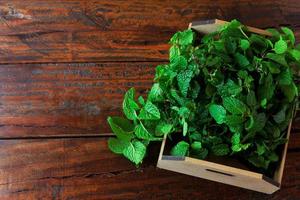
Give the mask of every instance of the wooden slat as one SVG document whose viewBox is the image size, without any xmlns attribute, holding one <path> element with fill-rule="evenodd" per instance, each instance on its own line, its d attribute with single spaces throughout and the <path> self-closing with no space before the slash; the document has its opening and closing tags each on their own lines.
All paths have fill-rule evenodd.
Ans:
<svg viewBox="0 0 300 200">
<path fill-rule="evenodd" d="M 158 63 L 118 63 L 96 64 L 91 63 L 89 64 L 37 64 L 15 65 L 0 65 L 0 137 L 17 137 L 63 135 L 86 134 L 100 134 L 110 132 L 106 122 L 107 116 L 121 114 L 123 95 L 128 88 L 135 87 L 140 94 L 144 94 L 146 90 L 151 88 L 155 67 Z"/>
<path fill-rule="evenodd" d="M 92 63 L 86 64 L 82 63 L 64 64 L 35 64 L 1 65 L 0 68 L 0 138 L 23 137 L 58 136 L 89 135 L 109 133 L 111 129 L 107 126 L 106 119 L 108 115 L 120 115 L 122 110 L 122 105 L 123 95 L 128 88 L 135 87 L 140 94 L 144 94 L 151 86 L 155 68 L 160 62 L 117 63 L 106 63 L 98 64 Z M 299 117 L 297 117 L 293 124 L 293 130 L 299 133 Z M 300 139 L 295 143 L 300 145 Z"/>
<path fill-rule="evenodd" d="M 298 164 L 300 161 L 300 152 L 288 152 L 287 157 L 286 168 L 284 174 L 282 190 L 270 196 L 263 195 L 258 193 L 201 179 L 196 178 L 158 169 L 155 168 L 158 150 L 156 154 L 150 153 L 150 157 L 141 168 L 137 168 L 123 158 L 113 154 L 107 149 L 106 143 L 106 139 L 89 138 L 91 139 L 25 140 L 13 140 L 1 141 L 0 160 L 0 199 L 118 199 L 219 199 L 221 196 L 227 199 L 296 199 L 299 193 L 300 175 Z"/>
<path fill-rule="evenodd" d="M 239 19 L 245 24 L 257 27 L 267 27 L 287 23 L 286 18 L 282 15 L 279 3 L 271 0 L 261 1 L 254 3 L 245 0 L 241 1 L 227 0 L 212 2 L 208 0 L 200 1 L 183 1 L 173 2 L 152 0 L 146 1 L 101 1 L 79 0 L 44 1 L 36 0 L 27 1 L 19 0 L 2 1 L 0 8 L 0 63 L 56 62 L 113 61 L 141 61 L 166 60 L 168 56 L 168 40 L 174 32 L 187 28 L 189 21 L 217 18 L 227 20 L 235 18 Z M 295 10 L 290 6 L 285 8 L 285 13 L 290 18 L 298 15 L 294 13 L 290 16 L 287 11 Z M 293 25 L 297 25 L 299 21 L 293 21 Z"/>
</svg>

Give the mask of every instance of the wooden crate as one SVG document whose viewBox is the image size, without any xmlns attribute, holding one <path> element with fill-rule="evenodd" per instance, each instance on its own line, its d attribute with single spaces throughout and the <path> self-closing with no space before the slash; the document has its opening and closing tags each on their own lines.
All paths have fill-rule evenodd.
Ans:
<svg viewBox="0 0 300 200">
<path fill-rule="evenodd" d="M 264 193 L 271 194 L 280 189 L 281 182 L 286 158 L 288 143 L 285 144 L 281 157 L 281 161 L 278 166 L 276 170 L 275 174 L 273 178 L 266 177 L 265 175 L 248 170 L 243 169 L 209 161 L 197 159 L 185 156 L 186 157 L 180 157 L 176 156 L 166 155 L 164 153 L 167 140 L 167 137 L 165 136 L 161 146 L 160 154 L 158 160 L 157 167 L 168 170 L 185 174 L 210 180 L 232 185 Z M 201 33 L 206 34 L 217 30 L 219 26 L 228 22 L 215 19 L 211 20 L 201 21 L 190 23 L 189 27 Z M 266 35 L 270 35 L 270 33 L 264 30 L 259 29 L 252 27 L 247 27 L 250 32 Z M 287 139 L 289 139 L 291 127 L 291 124 L 290 124 L 287 131 Z"/>
</svg>

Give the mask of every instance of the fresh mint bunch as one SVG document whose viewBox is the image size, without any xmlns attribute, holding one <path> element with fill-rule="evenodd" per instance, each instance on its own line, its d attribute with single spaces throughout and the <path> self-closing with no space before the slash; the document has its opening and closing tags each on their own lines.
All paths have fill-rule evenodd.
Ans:
<svg viewBox="0 0 300 200">
<path fill-rule="evenodd" d="M 115 153 L 123 155 L 136 164 L 140 164 L 145 156 L 147 147 L 151 141 L 161 141 L 165 133 L 171 138 L 175 135 L 180 135 L 182 139 L 171 150 L 171 155 L 190 156 L 204 160 L 209 153 L 218 156 L 238 156 L 257 168 L 267 170 L 271 163 L 276 163 L 279 159 L 279 147 L 286 142 L 286 130 L 295 110 L 298 100 L 298 92 L 299 86 L 295 82 L 300 64 L 300 45 L 295 46 L 295 38 L 293 32 L 288 28 L 284 27 L 280 30 L 270 29 L 271 37 L 251 33 L 240 22 L 233 20 L 216 32 L 206 35 L 197 43 L 195 31 L 191 30 L 176 33 L 170 40 L 170 63 L 157 66 L 153 85 L 145 99 L 141 96 L 136 99 L 134 87 L 126 92 L 123 103 L 123 110 L 125 117 L 109 117 L 108 122 L 116 136 L 108 141 L 109 148 Z"/>
</svg>

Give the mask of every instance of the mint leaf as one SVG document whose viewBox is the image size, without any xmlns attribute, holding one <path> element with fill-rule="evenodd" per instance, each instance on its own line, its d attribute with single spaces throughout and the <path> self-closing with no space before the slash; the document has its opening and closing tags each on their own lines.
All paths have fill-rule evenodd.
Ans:
<svg viewBox="0 0 300 200">
<path fill-rule="evenodd" d="M 177 75 L 178 86 L 180 90 L 180 91 L 185 98 L 187 95 L 188 89 L 190 84 L 191 78 L 192 80 L 193 72 L 190 70 L 186 70 L 182 72 Z"/>
<path fill-rule="evenodd" d="M 133 124 L 131 124 L 129 120 L 119 117 L 108 117 L 108 119 L 107 120 L 112 130 L 119 139 L 125 141 L 130 141 L 134 136 L 133 132 L 134 128 Z"/>
<path fill-rule="evenodd" d="M 178 46 L 173 45 L 173 47 L 172 45 L 169 51 L 169 58 L 171 62 L 175 60 L 173 59 L 175 59 L 180 56 L 180 51 L 178 47 Z"/>
<path fill-rule="evenodd" d="M 184 141 L 181 141 L 179 142 L 172 148 L 170 153 L 172 154 L 170 155 L 177 156 L 184 156 L 188 154 L 189 146 L 189 144 L 188 143 Z"/>
<path fill-rule="evenodd" d="M 287 49 L 287 44 L 284 40 L 283 41 L 281 37 L 280 40 L 279 40 L 275 43 L 274 50 L 276 54 L 283 54 Z"/>
<path fill-rule="evenodd" d="M 163 94 L 163 90 L 160 87 L 159 83 L 155 83 L 155 85 L 154 83 L 148 95 L 148 99 L 152 102 L 159 102 L 164 100 Z"/>
<path fill-rule="evenodd" d="M 277 64 L 273 62 L 269 62 L 264 61 L 262 62 L 262 66 L 263 66 L 269 69 L 269 70 L 272 74 L 276 74 L 280 73 L 280 66 Z"/>
<path fill-rule="evenodd" d="M 227 84 L 217 86 L 218 93 L 223 97 L 228 96 L 236 96 L 242 92 L 242 87 L 230 79 L 225 83 Z"/>
<path fill-rule="evenodd" d="M 245 121 L 245 119 L 239 115 L 227 115 L 225 121 L 225 123 L 229 126 L 237 126 L 241 124 Z"/>
<path fill-rule="evenodd" d="M 247 95 L 246 100 L 247 104 L 249 105 L 247 106 L 254 107 L 257 103 L 255 93 L 255 92 L 251 90 Z"/>
<path fill-rule="evenodd" d="M 241 49 L 245 51 L 246 50 L 250 47 L 250 44 L 248 40 L 242 39 L 240 41 L 240 45 Z"/>
<path fill-rule="evenodd" d="M 272 75 L 271 74 L 267 74 L 269 75 L 263 79 L 263 84 L 260 84 L 258 87 L 258 96 L 259 98 L 257 99 L 261 100 L 265 99 L 269 100 L 273 97 L 275 88 Z"/>
<path fill-rule="evenodd" d="M 267 58 L 286 67 L 290 67 L 289 66 L 287 63 L 284 55 L 279 55 L 272 53 L 268 53 L 266 54 L 266 58 Z"/>
<path fill-rule="evenodd" d="M 138 101 L 143 107 L 145 105 L 145 101 L 143 97 L 144 96 L 139 96 Z"/>
<path fill-rule="evenodd" d="M 254 119 L 253 124 L 251 128 L 249 130 L 250 133 L 255 133 L 262 130 L 265 126 L 267 119 L 265 114 L 263 113 L 258 113 L 260 114 L 256 114 L 253 118 Z"/>
<path fill-rule="evenodd" d="M 295 37 L 293 31 L 287 27 L 282 27 L 281 29 L 286 35 L 292 44 L 293 46 L 295 42 Z"/>
<path fill-rule="evenodd" d="M 134 98 L 135 92 L 134 88 L 130 88 L 126 93 L 124 97 L 123 104 L 123 111 L 125 115 L 127 118 L 132 120 L 136 119 L 137 115 L 136 112 L 139 108 L 138 104 L 134 101 Z"/>
<path fill-rule="evenodd" d="M 109 138 L 108 142 L 108 146 L 111 151 L 117 154 L 122 154 L 124 149 L 128 147 L 130 144 L 130 142 L 125 140 L 121 140 L 117 138 Z"/>
<path fill-rule="evenodd" d="M 185 122 L 185 118 L 183 118 L 183 136 L 186 136 L 188 129 L 188 125 L 186 121 Z"/>
<path fill-rule="evenodd" d="M 241 101 L 240 100 L 233 97 L 225 97 L 223 100 L 223 104 L 226 110 L 228 110 L 230 113 L 235 114 L 244 114 L 247 110 L 247 106 Z"/>
<path fill-rule="evenodd" d="M 189 45 L 193 43 L 194 36 L 194 32 L 191 30 L 187 30 L 183 32 L 181 32 L 179 42 L 180 45 Z"/>
<path fill-rule="evenodd" d="M 274 115 L 273 116 L 274 121 L 278 124 L 279 124 L 285 121 L 286 113 L 285 115 L 287 107 L 285 105 L 279 112 Z"/>
<path fill-rule="evenodd" d="M 269 165 L 270 161 L 269 160 L 265 160 L 263 156 L 254 155 L 250 157 L 249 156 L 248 161 L 251 163 L 255 166 L 259 168 L 267 169 Z"/>
<path fill-rule="evenodd" d="M 191 148 L 194 150 L 200 150 L 202 147 L 202 143 L 198 141 L 196 141 L 191 144 Z"/>
<path fill-rule="evenodd" d="M 278 80 L 279 78 L 279 84 L 282 85 L 289 85 L 291 84 L 293 80 L 292 79 L 292 75 L 290 70 L 288 69 L 287 69 L 283 71 L 279 74 Z"/>
<path fill-rule="evenodd" d="M 209 107 L 209 111 L 210 115 L 214 118 L 217 123 L 220 124 L 224 123 L 224 122 L 226 118 L 226 111 L 223 106 L 214 104 L 211 104 Z"/>
<path fill-rule="evenodd" d="M 282 85 L 281 88 L 282 91 L 287 98 L 288 100 L 288 102 L 292 102 L 297 95 L 298 97 L 298 91 L 297 86 L 293 83 L 289 84 L 291 85 Z"/>
<path fill-rule="evenodd" d="M 161 140 L 161 138 L 156 138 L 146 129 L 142 123 L 141 123 L 136 126 L 134 131 L 136 136 L 140 139 L 154 141 Z"/>
<path fill-rule="evenodd" d="M 142 142 L 138 141 L 134 141 L 128 145 L 123 151 L 123 155 L 131 161 L 135 163 L 136 165 L 142 163 L 144 156 L 145 158 L 146 151 L 146 147 Z"/>
<path fill-rule="evenodd" d="M 159 123 L 156 127 L 155 132 L 156 137 L 157 136 L 162 136 L 166 134 L 169 134 L 171 131 L 173 127 L 173 126 L 174 125 L 170 124 L 164 122 Z"/>
<path fill-rule="evenodd" d="M 149 101 L 147 101 L 145 105 L 141 110 L 138 116 L 139 119 L 144 120 L 156 120 L 160 119 L 160 112 L 158 108 L 153 104 Z"/>
<path fill-rule="evenodd" d="M 243 55 L 239 53 L 236 53 L 235 56 L 236 62 L 243 68 L 244 68 L 250 64 L 250 63 L 247 58 Z"/>
<path fill-rule="evenodd" d="M 228 145 L 226 144 L 219 144 L 212 146 L 212 148 L 211 149 L 213 154 L 217 156 L 224 156 L 228 154 L 230 150 L 229 149 Z"/>
<path fill-rule="evenodd" d="M 182 56 L 177 56 L 179 57 L 174 58 L 171 63 L 172 68 L 174 71 L 178 71 L 183 70 L 186 68 L 188 63 L 187 62 L 186 58 Z"/>
<path fill-rule="evenodd" d="M 300 61 L 300 51 L 296 49 L 292 49 L 290 50 L 289 51 L 289 52 L 294 59 L 294 60 L 299 61 Z"/>
</svg>

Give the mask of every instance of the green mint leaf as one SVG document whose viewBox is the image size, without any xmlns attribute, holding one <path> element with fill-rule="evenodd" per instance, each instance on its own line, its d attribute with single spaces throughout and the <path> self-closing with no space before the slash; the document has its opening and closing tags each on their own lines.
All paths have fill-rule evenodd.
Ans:
<svg viewBox="0 0 300 200">
<path fill-rule="evenodd" d="M 280 73 L 280 66 L 277 64 L 273 62 L 269 61 L 270 62 L 263 61 L 262 64 L 263 66 L 269 69 L 269 70 L 272 74 L 276 74 Z"/>
<path fill-rule="evenodd" d="M 152 103 L 149 101 L 147 101 L 145 105 L 141 110 L 138 116 L 139 119 L 144 120 L 156 120 L 160 119 L 160 112 L 158 108 Z"/>
<path fill-rule="evenodd" d="M 186 58 L 183 56 L 179 56 L 175 58 L 174 58 L 171 63 L 172 70 L 177 71 L 184 70 L 186 68 L 188 64 Z"/>
<path fill-rule="evenodd" d="M 179 42 L 180 45 L 189 45 L 193 43 L 194 37 L 194 32 L 190 29 L 188 30 L 187 30 L 183 32 L 181 32 Z"/>
<path fill-rule="evenodd" d="M 178 92 L 176 90 L 172 89 L 170 91 L 170 95 L 181 105 L 183 106 L 185 103 L 185 99 L 179 96 Z"/>
<path fill-rule="evenodd" d="M 240 133 L 234 133 L 231 138 L 231 143 L 234 144 L 240 144 Z"/>
<path fill-rule="evenodd" d="M 250 45 L 249 41 L 245 39 L 241 39 L 240 41 L 240 45 L 241 49 L 245 51 L 246 50 L 250 47 Z"/>
<path fill-rule="evenodd" d="M 279 40 L 275 43 L 274 50 L 276 54 L 281 54 L 285 53 L 285 52 L 287 49 L 287 44 L 281 37 L 280 40 Z"/>
<path fill-rule="evenodd" d="M 134 101 L 134 98 L 135 92 L 134 88 L 130 88 L 126 93 L 124 97 L 123 104 L 123 111 L 125 115 L 127 118 L 132 120 L 136 119 L 137 115 L 136 112 L 139 108 L 138 104 Z"/>
<path fill-rule="evenodd" d="M 292 102 L 297 95 L 298 97 L 298 91 L 297 87 L 294 83 L 293 81 L 290 85 L 282 85 L 281 88 L 282 91 L 287 98 L 288 100 L 288 102 Z"/>
<path fill-rule="evenodd" d="M 190 145 L 188 143 L 184 141 L 181 141 L 179 142 L 172 148 L 170 153 L 172 154 L 170 155 L 177 156 L 184 156 L 188 154 L 189 147 Z"/>
<path fill-rule="evenodd" d="M 262 99 L 260 104 L 262 108 L 266 109 L 267 103 L 267 99 L 265 98 L 263 99 Z"/>
<path fill-rule="evenodd" d="M 286 35 L 290 41 L 293 46 L 295 43 L 295 37 L 293 31 L 287 27 L 282 27 L 281 29 Z"/>
<path fill-rule="evenodd" d="M 273 28 L 268 28 L 270 29 L 265 29 L 269 32 L 270 32 L 275 39 L 279 39 L 281 34 L 280 35 L 279 31 Z"/>
<path fill-rule="evenodd" d="M 262 156 L 266 151 L 267 150 L 265 144 L 256 143 L 256 147 L 257 147 L 256 153 L 260 156 Z"/>
<path fill-rule="evenodd" d="M 254 155 L 250 157 L 249 156 L 248 160 L 250 163 L 259 168 L 267 169 L 269 165 L 270 161 L 269 160 L 265 160 L 263 156 Z"/>
<path fill-rule="evenodd" d="M 293 60 L 300 61 L 300 51 L 296 49 L 292 49 L 290 50 L 289 51 L 290 55 L 295 59 Z"/>
<path fill-rule="evenodd" d="M 187 107 L 181 107 L 178 111 L 179 116 L 183 118 L 188 118 L 191 112 L 190 111 Z"/>
<path fill-rule="evenodd" d="M 202 147 L 202 143 L 198 141 L 196 141 L 191 144 L 191 148 L 194 150 L 200 150 Z"/>
<path fill-rule="evenodd" d="M 188 131 L 188 125 L 186 121 L 185 122 L 185 118 L 183 118 L 183 136 L 187 136 L 186 135 Z"/>
<path fill-rule="evenodd" d="M 188 88 L 189 88 L 191 79 L 192 79 L 193 73 L 191 70 L 186 70 L 182 72 L 177 75 L 178 86 L 180 90 L 180 91 L 185 98 L 187 96 Z"/>
<path fill-rule="evenodd" d="M 219 144 L 212 146 L 212 148 L 211 149 L 213 154 L 217 156 L 223 156 L 227 155 L 230 151 L 228 145 L 226 144 Z"/>
<path fill-rule="evenodd" d="M 108 117 L 108 119 L 107 120 L 112 130 L 119 139 L 125 141 L 130 141 L 133 137 L 134 139 L 134 133 L 133 135 L 134 127 L 129 120 L 119 117 Z"/>
<path fill-rule="evenodd" d="M 170 49 L 169 52 L 169 58 L 171 62 L 175 60 L 173 59 L 175 59 L 180 56 L 180 51 L 178 47 L 178 46 L 173 45 Z"/>
<path fill-rule="evenodd" d="M 289 85 L 291 84 L 293 80 L 292 79 L 292 74 L 290 70 L 288 69 L 285 70 L 280 73 L 278 78 L 280 86 L 281 85 Z"/>
<path fill-rule="evenodd" d="M 143 107 L 145 105 L 145 101 L 143 97 L 144 96 L 140 96 L 138 97 L 138 101 Z"/>
<path fill-rule="evenodd" d="M 243 102 L 236 98 L 232 97 L 225 97 L 223 100 L 223 105 L 227 111 L 228 110 L 230 113 L 235 114 L 243 114 L 247 111 L 247 107 Z"/>
<path fill-rule="evenodd" d="M 164 100 L 163 94 L 163 90 L 160 87 L 159 83 L 154 83 L 148 95 L 148 99 L 152 102 L 159 102 Z"/>
<path fill-rule="evenodd" d="M 226 111 L 223 106 L 214 104 L 211 104 L 208 109 L 209 109 L 209 111 L 210 115 L 214 118 L 217 123 L 220 124 L 224 123 L 226 118 Z"/>
<path fill-rule="evenodd" d="M 237 126 L 242 124 L 245 120 L 244 118 L 239 115 L 227 115 L 225 121 L 225 123 L 229 126 Z"/>
<path fill-rule="evenodd" d="M 279 112 L 274 115 L 273 116 L 274 121 L 278 124 L 279 124 L 285 121 L 286 116 L 285 112 L 286 114 L 286 110 L 287 108 L 285 105 Z"/>
<path fill-rule="evenodd" d="M 142 163 L 143 160 L 145 156 L 146 152 L 146 147 L 142 142 L 138 141 L 134 141 L 128 145 L 123 151 L 123 155 L 131 161 L 137 165 L 141 163 Z"/>
<path fill-rule="evenodd" d="M 161 138 L 155 138 L 154 135 L 151 134 L 145 127 L 141 122 L 140 124 L 139 124 L 136 126 L 134 131 L 137 138 L 145 140 L 156 141 L 161 140 Z"/>
<path fill-rule="evenodd" d="M 257 104 L 255 93 L 252 89 L 247 95 L 246 100 L 246 101 L 248 105 L 248 106 L 253 107 Z"/>
<path fill-rule="evenodd" d="M 169 134 L 171 131 L 173 127 L 173 126 L 174 125 L 170 124 L 164 122 L 159 123 L 156 127 L 155 132 L 156 137 L 157 136 L 162 136 L 166 134 Z"/>
<path fill-rule="evenodd" d="M 194 152 L 193 156 L 199 159 L 203 159 L 202 160 L 206 158 L 208 154 L 208 150 L 205 148 L 200 148 L 202 149 L 195 151 L 194 149 Z"/>
<path fill-rule="evenodd" d="M 244 68 L 250 64 L 250 63 L 247 58 L 248 57 L 246 57 L 243 55 L 239 53 L 236 53 L 235 55 L 235 59 L 236 61 L 239 65 L 240 66 L 243 68 Z"/>
<path fill-rule="evenodd" d="M 249 132 L 254 133 L 261 131 L 265 126 L 267 119 L 265 113 L 258 113 L 260 114 L 256 114 L 253 118 L 254 122 L 253 120 L 253 124 L 251 128 L 249 128 Z"/>
<path fill-rule="evenodd" d="M 236 52 L 237 46 L 236 42 L 232 39 L 230 38 L 225 38 L 224 40 L 224 44 L 226 51 L 230 54 L 234 54 Z"/>
<path fill-rule="evenodd" d="M 121 140 L 117 138 L 109 138 L 108 142 L 108 146 L 111 151 L 117 154 L 122 154 L 124 149 L 128 147 L 130 144 L 130 142 L 125 140 L 126 141 Z"/>
<path fill-rule="evenodd" d="M 284 55 L 280 55 L 272 53 L 268 53 L 266 54 L 266 58 L 267 58 L 286 67 L 290 67 L 289 66 L 287 63 Z"/>
<path fill-rule="evenodd" d="M 271 74 L 267 74 L 269 75 L 263 79 L 263 84 L 260 84 L 258 87 L 258 96 L 259 98 L 257 99 L 261 100 L 265 99 L 269 100 L 273 97 L 275 89 L 275 84 L 274 86 L 273 78 Z"/>
<path fill-rule="evenodd" d="M 225 83 L 227 84 L 217 86 L 218 93 L 223 97 L 230 96 L 236 96 L 242 92 L 242 87 L 230 79 Z"/>
<path fill-rule="evenodd" d="M 268 157 L 268 159 L 272 162 L 277 162 L 279 159 L 279 157 L 276 153 L 272 152 Z"/>
</svg>

